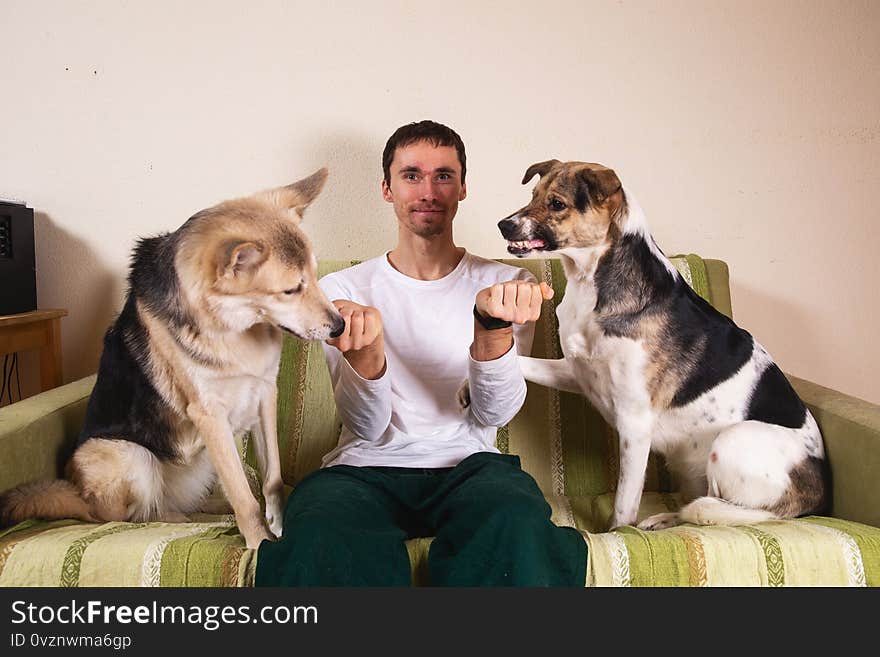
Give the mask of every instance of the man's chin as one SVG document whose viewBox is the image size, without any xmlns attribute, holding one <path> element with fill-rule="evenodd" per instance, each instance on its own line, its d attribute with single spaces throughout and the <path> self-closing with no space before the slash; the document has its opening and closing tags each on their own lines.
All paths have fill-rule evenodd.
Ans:
<svg viewBox="0 0 880 657">
<path fill-rule="evenodd" d="M 414 234 L 424 239 L 431 239 L 439 237 L 443 235 L 445 231 L 439 230 L 419 230 L 417 231 L 413 231 Z"/>
<path fill-rule="evenodd" d="M 410 221 L 409 224 L 410 231 L 416 235 L 423 238 L 430 238 L 442 235 L 446 232 L 446 224 L 443 222 L 438 220 L 437 222 L 418 222 Z"/>
</svg>

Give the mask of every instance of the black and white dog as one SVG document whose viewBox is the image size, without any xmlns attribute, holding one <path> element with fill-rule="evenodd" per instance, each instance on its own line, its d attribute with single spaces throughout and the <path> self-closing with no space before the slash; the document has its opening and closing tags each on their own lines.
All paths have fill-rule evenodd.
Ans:
<svg viewBox="0 0 880 657">
<path fill-rule="evenodd" d="M 584 394 L 620 436 L 620 469 L 612 526 L 635 524 L 650 450 L 661 453 L 680 482 L 685 505 L 679 512 L 655 514 L 639 523 L 641 529 L 660 529 L 681 523 L 737 525 L 820 512 L 826 507 L 827 473 L 823 443 L 817 423 L 768 353 L 752 336 L 697 295 L 659 249 L 648 231 L 644 213 L 632 196 L 625 192 L 615 171 L 597 164 L 553 160 L 532 165 L 525 173 L 523 184 L 540 174 L 531 203 L 498 223 L 510 253 L 521 257 L 538 250 L 560 254 L 567 278 L 566 294 L 557 311 L 563 360 L 549 360 L 520 357 L 524 378 L 546 386 Z"/>
</svg>

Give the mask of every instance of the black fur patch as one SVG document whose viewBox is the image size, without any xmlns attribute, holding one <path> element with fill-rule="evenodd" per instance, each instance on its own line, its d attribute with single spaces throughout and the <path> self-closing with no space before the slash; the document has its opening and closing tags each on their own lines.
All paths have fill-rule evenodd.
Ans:
<svg viewBox="0 0 880 657">
<path fill-rule="evenodd" d="M 756 420 L 771 424 L 792 428 L 800 428 L 804 424 L 806 417 L 806 407 L 776 364 L 771 363 L 769 367 L 762 373 L 752 393 L 745 420 Z"/>
<path fill-rule="evenodd" d="M 77 446 L 92 438 L 125 439 L 141 445 L 154 453 L 159 459 L 168 460 L 176 458 L 176 451 L 171 441 L 172 429 L 168 407 L 151 383 L 146 373 L 149 369 L 147 332 L 138 317 L 133 296 L 130 292 L 126 302 L 116 321 L 105 334 L 103 350 L 99 366 L 97 382 L 88 402 L 84 426 L 78 437 Z"/>
<path fill-rule="evenodd" d="M 133 252 L 129 277 L 129 289 L 137 292 L 138 298 L 153 315 L 168 322 L 173 326 L 178 327 L 192 323 L 190 315 L 181 305 L 180 285 L 175 266 L 175 258 L 182 228 L 175 233 L 167 233 L 154 237 L 140 239 Z"/>
<path fill-rule="evenodd" d="M 754 343 L 750 334 L 737 326 L 703 299 L 680 277 L 673 277 L 651 250 L 644 236 L 626 233 L 600 260 L 594 278 L 597 289 L 596 313 L 600 315 L 599 322 L 606 334 L 622 337 L 635 337 L 639 321 L 650 317 L 651 313 L 665 315 L 666 327 L 663 337 L 664 348 L 682 357 L 670 366 L 683 368 L 683 382 L 671 402 L 672 407 L 683 406 L 734 375 L 751 357 Z"/>
<path fill-rule="evenodd" d="M 768 509 L 782 517 L 794 517 L 809 514 L 828 514 L 831 509 L 831 478 L 830 469 L 826 460 L 810 456 L 798 464 L 788 473 L 790 478 L 790 486 L 776 504 Z"/>
<path fill-rule="evenodd" d="M 585 213 L 589 203 L 589 198 L 586 182 L 578 182 L 574 199 L 576 209 L 581 213 Z"/>
<path fill-rule="evenodd" d="M 669 334 L 682 353 L 689 353 L 693 359 L 694 366 L 673 398 L 672 406 L 684 406 L 737 373 L 751 357 L 754 349 L 754 341 L 751 335 L 713 307 L 701 297 L 682 279 L 678 279 L 676 291 L 671 300 Z"/>
<path fill-rule="evenodd" d="M 653 255 L 643 237 L 635 234 L 627 234 L 607 251 L 599 261 L 594 277 L 597 293 L 595 312 L 601 316 L 600 322 L 606 334 L 630 337 L 643 312 L 668 298 L 674 286 L 674 280 L 662 263 Z"/>
</svg>

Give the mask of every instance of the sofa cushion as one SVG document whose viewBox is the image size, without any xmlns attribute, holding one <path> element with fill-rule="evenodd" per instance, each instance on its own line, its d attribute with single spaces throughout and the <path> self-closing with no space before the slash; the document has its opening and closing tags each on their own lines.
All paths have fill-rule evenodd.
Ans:
<svg viewBox="0 0 880 657">
<path fill-rule="evenodd" d="M 588 545 L 587 586 L 880 586 L 880 528 L 826 517 L 813 517 L 763 523 L 746 527 L 700 527 L 686 525 L 649 533 L 628 526 L 611 532 L 582 531 L 595 518 L 609 515 L 613 498 L 608 494 L 550 501 L 554 509 L 569 508 Z M 193 523 L 107 523 L 99 525 L 70 521 L 41 522 L 27 521 L 0 535 L 0 586 L 252 586 L 257 552 L 246 548 L 231 516 L 204 517 Z M 407 540 L 414 584 L 427 584 L 427 559 L 431 538 Z M 676 507 L 677 497 L 655 492 L 644 495 L 639 517 Z"/>
<path fill-rule="evenodd" d="M 740 527 L 701 527 L 685 525 L 654 532 L 645 532 L 632 527 L 621 528 L 612 532 L 586 535 L 590 552 L 587 586 L 880 586 L 880 528 L 832 518 L 812 516 L 793 520 L 775 521 Z"/>
<path fill-rule="evenodd" d="M 242 586 L 252 584 L 256 551 L 246 549 L 232 516 L 224 516 L 203 516 L 190 523 L 129 523 L 119 522 L 92 524 L 69 520 L 48 522 L 26 521 L 0 534 L 0 586 Z"/>
</svg>

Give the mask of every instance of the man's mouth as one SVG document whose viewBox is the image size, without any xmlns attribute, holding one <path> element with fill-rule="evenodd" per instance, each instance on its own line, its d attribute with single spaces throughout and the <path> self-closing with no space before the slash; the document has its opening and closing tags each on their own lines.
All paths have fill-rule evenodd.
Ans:
<svg viewBox="0 0 880 657">
<path fill-rule="evenodd" d="M 531 240 L 524 240 L 516 241 L 508 240 L 508 244 L 507 249 L 510 254 L 520 257 L 525 256 L 533 250 L 542 250 L 546 248 L 546 244 L 544 240 L 538 239 L 533 239 Z"/>
</svg>

